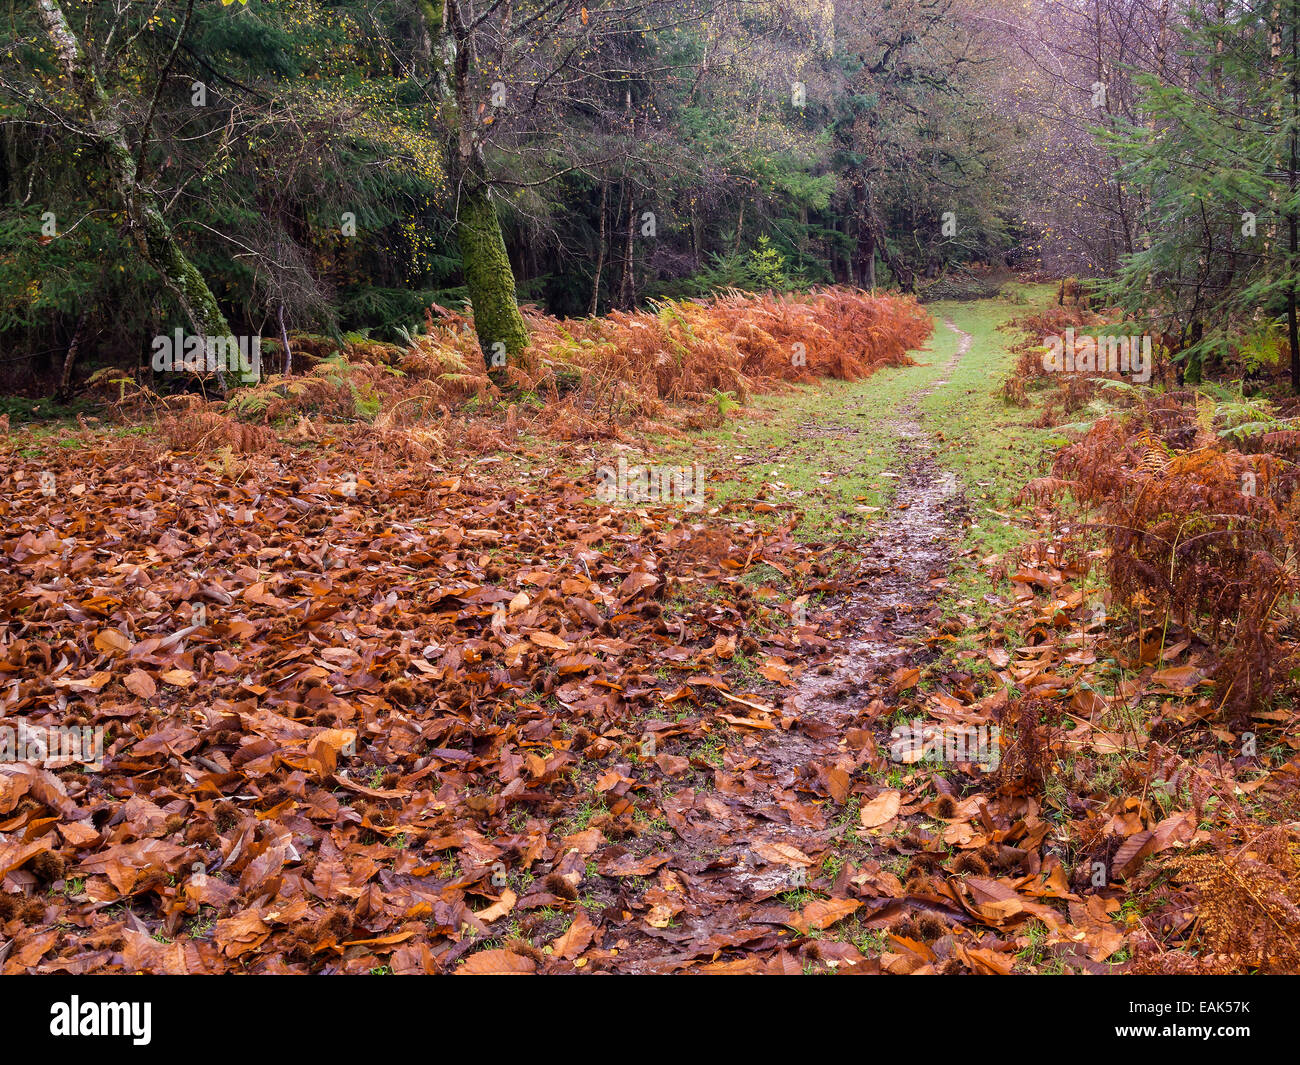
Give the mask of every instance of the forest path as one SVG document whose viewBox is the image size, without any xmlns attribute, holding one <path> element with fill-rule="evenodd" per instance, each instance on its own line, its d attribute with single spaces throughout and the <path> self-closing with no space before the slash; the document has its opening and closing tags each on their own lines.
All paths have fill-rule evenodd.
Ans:
<svg viewBox="0 0 1300 1065">
<path fill-rule="evenodd" d="M 817 922 L 821 896 L 862 903 L 854 922 L 838 922 L 835 931 L 850 938 L 844 960 L 854 964 L 879 928 L 898 920 L 900 902 L 886 891 L 876 896 L 847 880 L 857 870 L 880 870 L 892 857 L 858 823 L 859 800 L 849 798 L 850 784 L 864 773 L 890 773 L 877 751 L 889 751 L 890 721 L 881 713 L 892 675 L 906 672 L 916 651 L 911 642 L 935 624 L 948 568 L 961 535 L 966 508 L 959 480 L 941 465 L 922 402 L 938 389 L 948 387 L 975 339 L 949 317 L 943 320 L 936 358 L 906 372 L 914 381 L 880 427 L 893 440 L 887 467 L 878 474 L 894 483 L 892 498 L 860 547 L 862 557 L 852 591 L 829 604 L 839 636 L 806 650 L 813 655 L 784 700 L 780 727 L 741 731 L 740 746 L 727 748 L 711 788 L 689 788 L 661 800 L 674 834 L 669 861 L 660 876 L 645 934 L 626 943 L 617 968 L 629 972 L 670 972 L 699 961 L 702 951 L 712 946 L 716 957 L 737 949 L 765 954 L 791 933 L 782 926 L 800 909 Z M 819 415 L 814 425 L 840 442 L 868 383 Z M 693 904 L 678 912 L 672 896 L 680 889 Z M 668 923 L 658 929 L 654 906 Z M 832 802 L 808 802 L 817 795 Z"/>
<path fill-rule="evenodd" d="M 840 611 L 852 619 L 854 633 L 843 641 L 833 661 L 800 678 L 798 706 L 805 715 L 830 719 L 833 707 L 841 707 L 846 693 L 858 688 L 885 663 L 905 654 L 904 641 L 918 634 L 938 593 L 937 583 L 947 572 L 954 542 L 959 538 L 963 512 L 961 491 L 956 476 L 938 466 L 935 444 L 924 427 L 925 417 L 918 409 L 918 401 L 949 382 L 946 376 L 921 389 L 899 409 L 891 426 L 898 439 L 894 473 L 900 480 L 889 513 L 864 550 L 871 557 L 863 573 L 870 580 L 843 604 Z M 971 348 L 973 337 L 946 318 L 943 325 L 959 337 L 958 347 L 942 369 L 950 375 Z"/>
</svg>

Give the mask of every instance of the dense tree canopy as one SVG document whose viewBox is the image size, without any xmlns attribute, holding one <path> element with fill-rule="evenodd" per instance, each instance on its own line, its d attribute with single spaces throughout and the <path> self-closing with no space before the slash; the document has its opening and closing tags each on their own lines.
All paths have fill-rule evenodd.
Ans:
<svg viewBox="0 0 1300 1065">
<path fill-rule="evenodd" d="M 924 290 L 970 268 L 1025 268 L 1084 275 L 1119 272 L 1125 307 L 1175 333 L 1191 358 L 1273 348 L 1296 272 L 1284 233 L 1295 213 L 1294 3 L 1149 0 L 821 0 L 795 8 L 765 0 L 485 0 L 241 0 L 237 2 L 44 0 L 11 8 L 0 95 L 0 328 L 13 380 L 60 374 L 79 345 L 94 360 L 136 364 L 152 337 L 182 323 L 201 333 L 361 333 L 388 340 L 419 323 L 427 306 L 472 305 L 483 355 L 498 367 L 527 342 L 519 301 L 565 316 L 736 287 L 783 290 L 832 281 Z"/>
<path fill-rule="evenodd" d="M 480 296 L 480 335 L 489 354 L 495 328 L 510 351 L 521 343 L 507 288 L 494 311 L 488 305 L 507 263 L 521 298 L 566 315 L 630 306 L 647 298 L 734 286 L 782 288 L 834 280 L 914 282 L 956 263 L 999 256 L 1017 242 L 1000 129 L 979 83 L 997 74 L 981 29 L 953 0 L 822 2 L 793 13 L 780 4 L 658 0 L 629 5 L 565 3 L 261 0 L 224 5 L 176 0 L 107 4 L 66 0 L 58 6 L 83 51 L 137 170 L 124 187 L 94 119 L 67 77 L 38 12 L 15 9 L 0 97 L 4 104 L 3 221 L 0 225 L 0 329 L 13 350 L 56 361 L 79 328 L 99 354 L 128 362 L 146 350 L 147 338 L 184 319 L 180 302 L 148 256 L 131 254 L 142 223 L 131 200 L 153 201 L 236 332 L 359 330 L 390 338 L 429 305 Z"/>
</svg>

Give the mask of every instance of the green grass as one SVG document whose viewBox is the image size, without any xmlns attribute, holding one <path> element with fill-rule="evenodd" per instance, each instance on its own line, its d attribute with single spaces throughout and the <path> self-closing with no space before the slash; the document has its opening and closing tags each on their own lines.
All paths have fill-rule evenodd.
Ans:
<svg viewBox="0 0 1300 1065">
<path fill-rule="evenodd" d="M 847 530 L 868 527 L 892 500 L 896 479 L 885 477 L 896 455 L 891 424 L 894 409 L 916 388 L 909 383 L 927 368 L 885 369 L 859 382 L 826 381 L 817 386 L 796 386 L 786 392 L 752 397 L 745 415 L 697 435 L 688 443 L 660 441 L 648 462 L 683 466 L 697 461 L 711 474 L 721 470 L 726 477 L 708 482 L 710 507 L 736 502 L 790 503 L 801 513 L 793 535 L 808 542 L 840 539 Z M 757 524 L 771 526 L 785 520 L 784 512 L 752 515 Z"/>
<path fill-rule="evenodd" d="M 798 541 L 844 545 L 824 560 L 834 565 L 871 537 L 888 516 L 902 472 L 896 426 L 900 408 L 914 400 L 939 465 L 956 477 L 970 508 L 971 525 L 963 530 L 941 606 L 946 617 L 964 617 L 963 631 L 948 649 L 965 653 L 970 670 L 988 672 L 979 660 L 977 634 L 995 619 L 996 608 L 984 598 L 1006 589 L 995 586 L 978 560 L 991 555 L 1006 557 L 1035 533 L 1011 501 L 1029 479 L 1041 473 L 1052 451 L 1053 431 L 1032 426 L 1039 412 L 1003 402 L 1000 386 L 1017 362 L 1009 349 L 1016 336 L 998 327 L 1051 301 L 1054 287 L 1010 285 L 998 299 L 928 304 L 936 328 L 926 347 L 913 353 L 917 365 L 886 368 L 856 383 L 831 380 L 753 397 L 718 427 L 681 437 L 648 437 L 642 450 L 627 453 L 628 464 L 689 466 L 699 462 L 708 477 L 708 509 L 727 508 L 734 516 L 770 529 L 794 519 L 793 534 Z M 788 581 L 767 565 L 739 577 L 750 588 L 768 586 L 779 596 L 788 592 Z M 961 338 L 942 323 L 947 319 L 972 336 L 972 347 L 952 372 L 946 368 Z M 526 472 L 543 459 L 544 447 L 534 456 L 501 454 L 503 465 Z M 634 521 L 622 531 L 635 536 L 639 526 Z"/>
<path fill-rule="evenodd" d="M 75 399 L 67 403 L 60 403 L 51 397 L 33 398 L 21 396 L 0 396 L 0 415 L 7 414 L 14 426 L 26 424 L 74 423 L 78 414 L 93 414 L 99 410 L 100 404 L 84 399 Z"/>
<path fill-rule="evenodd" d="M 962 614 L 974 621 L 967 632 L 985 631 L 996 610 L 985 598 L 1001 590 L 978 562 L 994 554 L 1005 559 L 1034 535 L 1034 529 L 1019 519 L 1012 501 L 1029 480 L 1045 471 L 1053 448 L 1054 431 L 1033 426 L 1039 410 L 1015 407 L 1002 401 L 1001 385 L 1014 370 L 1016 358 L 1008 349 L 1016 335 L 998 327 L 1051 300 L 1052 286 L 1016 286 L 1028 302 L 1016 303 L 1000 299 L 967 303 L 935 303 L 928 308 L 940 319 L 947 318 L 972 336 L 972 347 L 945 384 L 919 402 L 924 426 L 934 440 L 940 465 L 956 477 L 969 504 L 971 525 L 966 528 L 949 576 L 951 584 L 941 606 L 947 618 Z M 952 647 L 953 651 L 973 648 L 969 642 Z"/>
<path fill-rule="evenodd" d="M 965 302 L 940 302 L 926 306 L 935 319 L 935 332 L 925 348 L 913 353 L 917 366 L 885 368 L 858 382 L 824 380 L 816 385 L 792 386 L 781 392 L 751 396 L 744 410 L 731 411 L 721 426 L 680 437 L 648 436 L 642 449 L 627 452 L 627 463 L 687 467 L 699 462 L 708 477 L 708 508 L 733 506 L 734 513 L 764 529 L 786 523 L 795 508 L 794 538 L 806 542 L 851 542 L 869 538 L 887 515 L 898 485 L 899 447 L 894 427 L 900 407 L 947 376 L 950 381 L 919 402 L 924 428 L 933 438 L 940 464 L 954 472 L 972 504 L 976 524 L 965 547 L 976 545 L 984 553 L 1003 553 L 1022 541 L 1026 534 L 1001 514 L 1011 498 L 1041 466 L 1051 432 L 1031 427 L 1037 413 L 1003 403 L 1000 386 L 1017 361 L 1008 349 L 1013 337 L 997 326 L 1049 302 L 1056 292 L 1052 285 L 1008 285 L 999 299 Z M 523 436 L 519 448 L 538 447 L 536 456 L 524 457 L 518 448 L 497 455 L 505 466 L 526 473 L 544 459 L 545 443 Z M 950 376 L 945 369 L 960 339 L 942 324 L 946 317 L 973 336 L 973 347 Z M 780 591 L 784 582 L 777 573 L 763 580 Z M 988 591 L 972 577 L 972 592 Z M 753 509 L 766 502 L 777 510 Z"/>
<path fill-rule="evenodd" d="M 1024 508 L 1011 504 L 1026 482 L 1044 472 L 1054 448 L 1054 430 L 1034 427 L 1039 411 L 1010 405 L 1002 398 L 1002 384 L 1016 368 L 1015 333 L 999 327 L 1052 301 L 1053 287 L 1010 285 L 998 299 L 929 304 L 936 328 L 926 348 L 914 353 L 916 366 L 884 368 L 861 382 L 828 381 L 752 398 L 746 410 L 719 427 L 681 439 L 650 439 L 646 452 L 628 461 L 683 466 L 699 462 L 708 472 L 709 508 L 737 504 L 737 513 L 761 526 L 790 521 L 788 508 L 762 514 L 751 507 L 761 502 L 793 505 L 796 511 L 793 535 L 799 540 L 859 546 L 886 520 L 903 469 L 895 426 L 901 409 L 913 401 L 938 465 L 955 478 L 968 504 L 970 521 L 955 549 L 948 585 L 939 602 L 944 617 L 959 620 L 959 629 L 943 646 L 942 659 L 925 672 L 924 687 L 933 671 L 950 668 L 957 655 L 970 675 L 988 683 L 996 680 L 981 651 L 997 621 L 996 595 L 1006 592 L 1006 581 L 995 582 L 980 561 L 994 555 L 1006 560 L 1035 533 Z M 777 571 L 767 568 L 741 579 L 783 593 L 788 585 Z M 951 371 L 946 367 L 962 340 L 944 320 L 972 336 L 971 348 Z"/>
<path fill-rule="evenodd" d="M 1040 470 L 1049 453 L 1052 430 L 1033 427 L 1038 411 L 1007 405 L 1000 396 L 1001 384 L 1014 369 L 1015 357 L 1007 349 L 1014 336 L 998 327 L 1046 300 L 1051 286 L 1024 286 L 1032 304 L 1020 305 L 999 300 L 974 303 L 936 303 L 929 308 L 938 318 L 948 318 L 973 337 L 972 346 L 949 381 L 919 403 L 926 428 L 937 441 L 940 463 L 954 474 L 965 489 L 976 525 L 969 539 L 987 551 L 1004 551 L 1024 541 L 1025 533 L 1005 516 L 1012 497 Z"/>
<path fill-rule="evenodd" d="M 1012 299 L 930 305 L 937 327 L 926 349 L 913 353 L 918 365 L 883 369 L 859 382 L 827 380 L 815 386 L 797 386 L 785 392 L 752 397 L 745 414 L 694 436 L 687 442 L 651 439 L 648 453 L 628 460 L 681 466 L 696 462 L 724 478 L 708 481 L 711 507 L 738 501 L 792 503 L 800 513 L 793 535 L 804 541 L 831 541 L 869 536 L 893 500 L 898 479 L 898 441 L 893 428 L 900 406 L 945 377 L 945 365 L 956 351 L 960 338 L 942 324 L 945 317 L 973 336 L 973 347 L 945 384 L 918 403 L 924 427 L 934 439 L 940 463 L 956 475 L 974 506 L 978 525 L 973 538 L 988 552 L 1004 551 L 1022 540 L 1024 535 L 999 513 L 1041 463 L 1048 432 L 1031 427 L 1032 413 L 1005 404 L 998 393 L 1016 358 L 1007 350 L 1011 337 L 996 327 L 1047 299 L 1051 286 L 1013 286 L 1025 303 Z M 784 514 L 753 514 L 755 522 L 769 525 L 785 520 Z"/>
</svg>

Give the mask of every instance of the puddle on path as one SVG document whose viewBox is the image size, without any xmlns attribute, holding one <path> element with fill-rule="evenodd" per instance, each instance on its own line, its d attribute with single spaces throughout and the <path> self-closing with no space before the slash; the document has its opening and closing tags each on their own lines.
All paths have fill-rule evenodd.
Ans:
<svg viewBox="0 0 1300 1065">
<path fill-rule="evenodd" d="M 712 903 L 703 915 L 686 919 L 682 926 L 629 945 L 619 969 L 626 972 L 669 971 L 682 963 L 683 953 L 704 943 L 743 942 L 755 930 L 751 905 L 799 886 L 798 865 L 773 862 L 772 847 L 788 846 L 821 854 L 841 830 L 799 817 L 809 798 L 806 785 L 844 756 L 838 744 L 887 674 L 904 661 L 906 640 L 922 631 L 938 593 L 934 582 L 947 572 L 965 506 L 955 478 L 939 467 L 917 403 L 942 381 L 914 394 L 898 412 L 893 426 L 899 441 L 897 495 L 867 550 L 870 559 L 858 590 L 838 604 L 847 631 L 824 661 L 805 670 L 785 710 L 798 715 L 795 727 L 760 733 L 746 743 L 743 754 L 754 763 L 729 774 L 726 789 L 676 796 L 672 868 L 684 871 L 691 893 Z M 948 375 L 971 347 L 971 336 L 945 322 L 961 339 L 944 372 Z"/>
</svg>

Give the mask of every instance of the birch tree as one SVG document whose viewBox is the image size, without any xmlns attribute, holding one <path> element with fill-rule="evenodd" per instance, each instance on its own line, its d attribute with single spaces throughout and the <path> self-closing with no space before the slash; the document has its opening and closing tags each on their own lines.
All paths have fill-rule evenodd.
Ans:
<svg viewBox="0 0 1300 1065">
<path fill-rule="evenodd" d="M 202 274 L 193 265 L 170 228 L 156 194 L 139 182 L 139 162 L 144 150 L 132 151 L 123 112 L 105 91 L 94 62 L 70 26 L 57 0 L 37 0 L 37 15 L 56 54 L 68 86 L 81 105 L 79 133 L 102 153 L 113 187 L 128 216 L 137 247 L 173 295 L 195 331 L 205 341 L 231 337 L 231 331 L 222 310 Z M 176 34 L 178 45 L 185 32 L 194 6 L 191 0 Z M 147 127 L 140 136 L 148 138 Z M 224 390 L 224 377 L 219 379 Z"/>
</svg>

